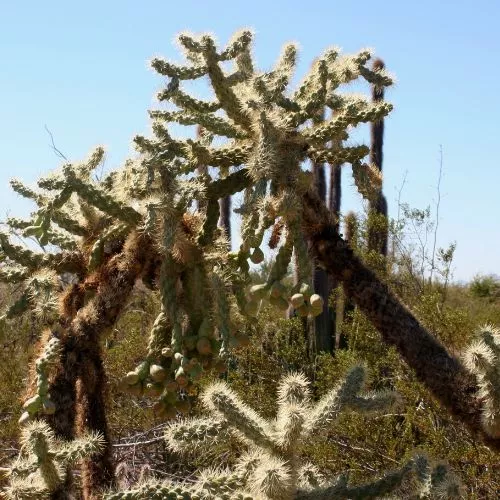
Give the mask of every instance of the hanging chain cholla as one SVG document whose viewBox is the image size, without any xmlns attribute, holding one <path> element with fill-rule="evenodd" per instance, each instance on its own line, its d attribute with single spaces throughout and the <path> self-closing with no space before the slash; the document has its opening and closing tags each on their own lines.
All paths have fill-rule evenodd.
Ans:
<svg viewBox="0 0 500 500">
<path fill-rule="evenodd" d="M 386 102 L 373 103 L 361 96 L 336 93 L 337 88 L 361 77 L 384 87 L 393 81 L 385 71 L 374 72 L 365 65 L 372 55 L 366 49 L 353 56 L 340 56 L 338 49 L 330 49 L 317 59 L 294 93 L 286 90 L 296 64 L 296 46 L 287 45 L 272 71 L 262 73 L 255 70 L 250 54 L 251 32 L 245 31 L 237 34 L 226 49 L 218 52 L 211 37 L 178 36 L 190 64 L 182 67 L 157 58 L 151 65 L 170 80 L 158 97 L 177 106 L 176 111 L 150 111 L 155 138 L 135 137 L 140 156 L 101 180 L 92 179 L 92 172 L 103 162 L 104 150 L 98 147 L 84 164 L 65 164 L 59 172 L 40 180 L 38 192 L 15 180 L 11 185 L 18 193 L 36 202 L 39 207 L 31 220 L 9 219 L 10 229 L 38 239 L 39 245 L 60 248 L 60 252 L 40 254 L 11 243 L 6 233 L 0 235 L 3 252 L 13 263 L 1 270 L 3 280 L 16 283 L 41 270 L 75 274 L 80 282 L 67 290 L 54 333 L 64 346 L 73 334 L 67 331 L 79 308 L 90 304 L 89 316 L 97 313 L 91 302 L 104 277 L 106 265 L 134 238 L 150 241 L 147 252 L 135 274 L 161 293 L 163 307 L 152 329 L 146 359 L 124 378 L 124 387 L 132 393 L 158 397 L 157 410 L 168 417 L 187 407 L 178 397 L 179 389 L 188 390 L 202 371 L 215 365 L 222 371 L 229 348 L 247 341 L 234 330 L 233 314 L 255 315 L 260 301 L 266 298 L 285 310 L 290 304 L 303 316 L 320 314 L 323 299 L 311 291 L 309 259 L 301 233 L 301 193 L 309 187 L 310 177 L 300 168 L 303 161 L 351 163 L 357 187 L 363 195 L 377 194 L 380 180 L 377 170 L 361 161 L 369 152 L 365 145 L 347 145 L 348 128 L 383 117 L 393 108 Z M 224 234 L 216 227 L 219 216 L 218 199 L 243 191 L 241 245 L 237 252 L 228 252 Z M 283 228 L 276 259 L 266 282 L 249 288 L 249 261 L 261 262 L 263 236 L 278 220 Z M 182 81 L 208 77 L 216 100 L 209 102 L 194 98 L 181 89 Z M 281 283 L 295 250 L 302 280 L 289 297 Z M 169 135 L 167 123 L 202 126 L 198 139 L 176 140 Z M 333 119 L 314 124 L 312 120 L 325 105 L 335 111 Z M 32 308 L 32 300 L 25 294 L 13 307 L 17 313 Z M 216 174 L 191 175 L 199 165 L 209 165 Z M 225 74 L 221 63 L 234 62 L 234 71 Z M 211 145 L 215 135 L 226 139 L 221 147 Z M 109 315 L 122 305 L 116 296 L 114 307 L 107 307 Z M 230 173 L 218 179 L 217 173 L 220 169 Z M 204 210 L 195 211 L 194 201 Z M 327 146 L 333 137 L 336 147 Z"/>
</svg>

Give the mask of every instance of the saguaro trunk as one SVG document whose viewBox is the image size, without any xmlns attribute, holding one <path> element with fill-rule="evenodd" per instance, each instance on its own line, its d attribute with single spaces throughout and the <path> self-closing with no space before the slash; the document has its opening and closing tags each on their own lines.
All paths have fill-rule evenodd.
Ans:
<svg viewBox="0 0 500 500">
<path fill-rule="evenodd" d="M 370 201 L 368 221 L 368 249 L 375 251 L 387 257 L 388 238 L 387 207 L 387 201 L 381 190 L 377 199 Z M 371 135 L 370 162 L 374 165 L 382 172 L 383 158 L 384 120 L 382 119 L 371 123 Z M 383 101 L 384 97 L 384 88 L 372 84 L 372 98 L 373 102 Z M 376 59 L 373 64 L 373 71 L 382 70 L 385 66 L 382 60 Z"/>
<path fill-rule="evenodd" d="M 325 352 L 333 352 L 335 347 L 334 314 L 332 318 L 332 311 L 328 304 L 328 301 L 331 289 L 329 283 L 329 278 L 327 272 L 315 264 L 313 274 L 313 285 L 314 291 L 324 299 L 323 312 L 314 318 L 314 322 L 312 330 L 314 344 L 316 353 Z M 316 190 L 320 199 L 326 203 L 326 179 L 325 166 L 322 164 L 314 164 L 312 169 L 314 177 Z"/>
<path fill-rule="evenodd" d="M 339 226 L 341 205 L 341 164 L 330 164 L 330 180 L 329 187 L 328 206 L 333 218 L 333 222 L 338 230 Z M 336 304 L 335 308 L 330 308 L 331 327 L 332 329 L 331 335 L 335 343 L 335 348 L 345 348 L 347 345 L 346 339 L 337 328 L 338 318 L 337 316 L 343 317 L 344 312 L 341 308 L 340 304 Z M 328 297 L 330 297 L 332 293 L 338 286 L 338 280 L 328 273 Z"/>
</svg>

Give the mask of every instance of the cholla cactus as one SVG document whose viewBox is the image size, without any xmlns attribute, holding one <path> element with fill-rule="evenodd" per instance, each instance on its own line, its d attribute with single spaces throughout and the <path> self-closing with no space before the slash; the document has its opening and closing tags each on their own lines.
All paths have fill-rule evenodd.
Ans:
<svg viewBox="0 0 500 500">
<path fill-rule="evenodd" d="M 419 455 L 410 460 L 399 470 L 390 472 L 372 483 L 358 486 L 349 486 L 346 474 L 333 480 L 326 477 L 314 466 L 301 458 L 302 446 L 322 435 L 343 410 L 370 412 L 383 410 L 397 402 L 397 395 L 392 392 L 371 393 L 364 396 L 359 395 L 364 383 L 365 369 L 358 365 L 348 373 L 345 380 L 316 403 L 312 401 L 309 383 L 302 374 L 292 374 L 283 378 L 278 388 L 277 417 L 269 422 L 246 405 L 224 382 L 214 383 L 203 392 L 202 400 L 211 417 L 198 418 L 170 424 L 164 435 L 169 448 L 179 453 L 194 452 L 207 447 L 231 434 L 249 447 L 239 458 L 233 470 L 203 470 L 195 484 L 156 484 L 149 482 L 127 492 L 114 493 L 107 496 L 107 500 L 154 498 L 175 498 L 174 493 L 178 492 L 180 498 L 244 498 L 285 500 L 294 498 L 310 499 L 373 498 L 394 492 L 403 487 L 416 497 L 440 493 L 443 498 L 457 497 L 459 488 L 455 480 L 441 464 L 432 468 L 427 457 Z"/>
<path fill-rule="evenodd" d="M 465 354 L 465 362 L 468 369 L 477 377 L 480 388 L 479 396 L 483 401 L 484 406 L 483 421 L 483 426 L 485 430 L 492 438 L 500 438 L 500 330 L 490 325 L 484 325 L 479 329 L 476 341 L 470 345 Z"/>
<path fill-rule="evenodd" d="M 294 92 L 287 89 L 296 64 L 296 46 L 288 44 L 272 71 L 257 71 L 251 57 L 252 33 L 242 30 L 224 49 L 218 50 L 212 37 L 178 36 L 188 61 L 185 67 L 154 58 L 153 69 L 170 80 L 157 98 L 178 108 L 150 111 L 154 138 L 135 137 L 140 156 L 98 181 L 91 174 L 103 162 L 104 150 L 99 146 L 82 164 L 67 163 L 56 173 L 39 180 L 36 191 L 15 180 L 11 186 L 20 194 L 35 202 L 38 207 L 29 220 L 8 219 L 9 232 L 35 239 L 46 251 L 38 252 L 13 243 L 6 231 L 0 234 L 1 257 L 6 260 L 0 279 L 11 282 L 24 282 L 24 292 L 8 316 L 40 307 L 29 276 L 72 276 L 72 284 L 52 291 L 60 296 L 58 315 L 51 308 L 39 312 L 44 321 L 59 332 L 61 356 L 56 361 L 47 393 L 55 405 L 55 415 L 45 415 L 59 437 L 70 438 L 83 431 L 83 425 L 108 437 L 103 395 L 105 375 L 99 347 L 102 336 L 114 324 L 138 278 L 161 295 L 162 312 L 152 328 L 147 356 L 124 380 L 124 387 L 133 393 L 157 398 L 155 409 L 167 418 L 190 409 L 186 399 L 201 371 L 215 367 L 222 371 L 230 348 L 247 342 L 235 326 L 240 315 L 254 315 L 263 297 L 284 309 L 292 302 L 299 315 L 317 315 L 322 309 L 322 299 L 310 292 L 310 263 L 302 234 L 303 196 L 312 180 L 300 167 L 306 159 L 318 163 L 351 163 L 356 187 L 366 198 L 378 194 L 381 180 L 377 168 L 362 162 L 369 148 L 348 143 L 350 129 L 361 123 L 380 119 L 393 109 L 390 104 L 340 92 L 341 86 L 360 78 L 384 88 L 393 82 L 385 70 L 373 71 L 366 66 L 372 54 L 366 49 L 353 56 L 340 56 L 338 49 L 329 49 L 317 60 Z M 227 236 L 216 226 L 220 215 L 218 200 L 243 191 L 241 245 L 237 252 L 228 252 Z M 259 289 L 249 289 L 249 263 L 263 260 L 262 242 L 265 232 L 279 222 L 281 229 L 277 256 L 268 279 Z M 84 493 L 113 479 L 109 450 L 98 459 L 108 464 L 88 463 L 89 470 L 83 474 Z M 203 101 L 188 94 L 182 87 L 182 81 L 206 78 L 215 96 L 213 101 Z M 286 296 L 281 281 L 295 252 L 301 280 L 290 297 Z M 167 130 L 170 123 L 202 127 L 196 139 L 175 140 Z M 333 111 L 333 118 L 317 124 L 311 121 L 326 107 Z M 96 483 L 85 487 L 86 480 Z"/>
<path fill-rule="evenodd" d="M 50 494 L 63 484 L 66 476 L 67 465 L 74 463 L 98 453 L 102 450 L 104 443 L 100 436 L 91 434 L 69 442 L 61 442 L 56 440 L 53 432 L 47 424 L 40 421 L 33 421 L 23 428 L 21 439 L 22 448 L 21 455 L 7 468 L 0 468 L 0 475 L 10 477 L 10 486 L 1 491 L 5 498 L 24 500 L 49 498 Z"/>
</svg>

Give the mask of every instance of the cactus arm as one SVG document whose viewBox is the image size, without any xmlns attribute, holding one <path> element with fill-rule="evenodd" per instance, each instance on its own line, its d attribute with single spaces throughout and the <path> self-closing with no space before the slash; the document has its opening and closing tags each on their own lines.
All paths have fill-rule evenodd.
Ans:
<svg viewBox="0 0 500 500">
<path fill-rule="evenodd" d="M 221 419 L 195 418 L 170 424 L 165 431 L 165 439 L 168 445 L 171 450 L 179 453 L 190 452 L 198 448 L 222 439 L 226 436 L 229 429 L 229 424 L 227 420 Z"/>
<path fill-rule="evenodd" d="M 68 182 L 73 190 L 77 192 L 80 197 L 103 212 L 128 224 L 138 224 L 141 220 L 141 214 L 132 208 L 116 200 L 100 188 L 78 178 L 72 170 L 68 168 L 65 172 Z"/>
<path fill-rule="evenodd" d="M 267 422 L 260 417 L 256 412 L 245 404 L 241 402 L 231 389 L 224 382 L 220 382 L 210 386 L 203 394 L 203 402 L 207 408 L 214 413 L 227 421 L 237 434 L 265 448 L 272 449 L 276 446 L 269 435 L 269 430 Z"/>
</svg>

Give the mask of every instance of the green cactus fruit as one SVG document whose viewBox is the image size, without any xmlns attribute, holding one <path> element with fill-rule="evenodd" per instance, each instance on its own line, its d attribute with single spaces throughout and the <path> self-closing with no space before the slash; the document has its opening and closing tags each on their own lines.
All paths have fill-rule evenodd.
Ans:
<svg viewBox="0 0 500 500">
<path fill-rule="evenodd" d="M 38 412 L 42 407 L 42 398 L 38 394 L 30 398 L 24 403 L 23 408 L 25 410 L 31 415 L 32 415 Z"/>
<path fill-rule="evenodd" d="M 303 283 L 300 288 L 299 292 L 304 296 L 305 300 L 309 300 L 309 299 L 313 293 L 311 286 L 306 283 Z"/>
<path fill-rule="evenodd" d="M 148 361 L 143 361 L 143 362 L 139 364 L 135 370 L 139 377 L 139 380 L 144 381 L 149 374 L 149 368 L 150 366 Z"/>
<path fill-rule="evenodd" d="M 18 421 L 18 423 L 21 427 L 22 426 L 31 421 L 31 415 L 26 411 L 22 413 L 22 414 Z"/>
<path fill-rule="evenodd" d="M 280 296 L 276 297 L 271 296 L 269 300 L 270 304 L 284 311 L 288 309 L 289 305 L 287 300 L 284 298 Z"/>
<path fill-rule="evenodd" d="M 309 308 L 309 312 L 312 317 L 314 317 L 318 316 L 322 313 L 322 309 L 319 309 Z"/>
<path fill-rule="evenodd" d="M 131 386 L 136 385 L 139 380 L 139 375 L 138 373 L 134 371 L 130 371 L 125 375 L 123 379 L 125 383 Z"/>
<path fill-rule="evenodd" d="M 147 397 L 154 398 L 158 397 L 162 394 L 163 390 L 163 386 L 161 385 L 162 384 L 149 382 L 145 384 L 144 389 L 144 395 Z"/>
<path fill-rule="evenodd" d="M 48 398 L 43 398 L 42 401 L 42 411 L 47 415 L 51 415 L 55 413 L 56 409 L 56 405 Z"/>
<path fill-rule="evenodd" d="M 197 351 L 201 354 L 207 355 L 212 353 L 212 347 L 211 343 L 209 339 L 205 337 L 202 337 L 197 341 L 196 346 Z"/>
<path fill-rule="evenodd" d="M 250 256 L 250 258 L 251 262 L 255 264 L 259 264 L 264 261 L 264 254 L 263 252 L 259 247 L 255 248 L 253 252 Z"/>
<path fill-rule="evenodd" d="M 295 309 L 297 309 L 304 305 L 304 303 L 305 299 L 303 294 L 301 293 L 295 293 L 290 299 L 290 301 L 292 305 Z"/>
<path fill-rule="evenodd" d="M 149 371 L 151 379 L 155 382 L 161 382 L 165 380 L 167 376 L 167 371 L 161 365 L 153 364 L 152 366 L 151 364 Z"/>
<path fill-rule="evenodd" d="M 264 299 L 266 297 L 268 289 L 268 285 L 266 284 L 257 284 L 259 285 L 254 285 L 250 288 L 249 293 L 252 300 L 256 300 L 256 301 Z"/>
<path fill-rule="evenodd" d="M 296 309 L 296 312 L 299 317 L 307 317 L 309 313 L 309 309 L 307 305 L 305 304 L 303 304 L 303 305 Z"/>
<path fill-rule="evenodd" d="M 270 295 L 272 298 L 276 298 L 283 297 L 286 292 L 286 287 L 279 281 L 277 281 L 272 284 L 270 291 Z"/>
<path fill-rule="evenodd" d="M 171 347 L 166 347 L 162 349 L 161 353 L 163 357 L 169 358 L 173 356 L 173 351 Z"/>
<path fill-rule="evenodd" d="M 185 372 L 183 367 L 179 367 L 176 372 L 175 375 L 175 379 L 181 388 L 186 386 L 189 380 L 188 377 Z"/>
<path fill-rule="evenodd" d="M 323 298 L 320 295 L 316 294 L 312 294 L 309 300 L 310 305 L 312 309 L 318 309 L 322 311 L 324 304 Z"/>
</svg>

